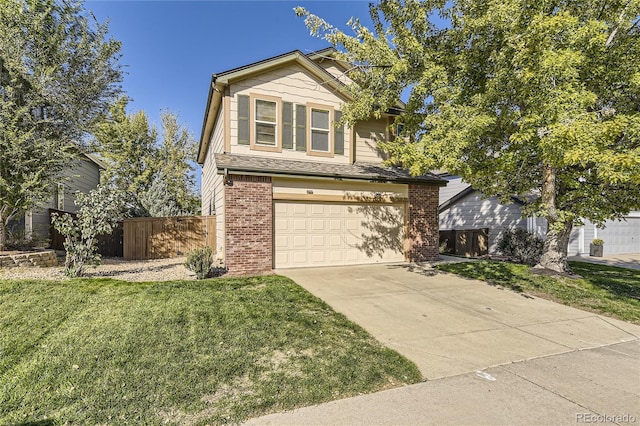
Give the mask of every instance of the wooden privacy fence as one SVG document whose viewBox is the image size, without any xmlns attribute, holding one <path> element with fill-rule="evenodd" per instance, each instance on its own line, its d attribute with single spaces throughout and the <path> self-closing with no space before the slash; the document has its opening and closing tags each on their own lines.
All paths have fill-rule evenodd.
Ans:
<svg viewBox="0 0 640 426">
<path fill-rule="evenodd" d="M 480 229 L 452 230 L 440 230 L 439 235 L 439 243 L 441 247 L 443 246 L 446 253 L 469 257 L 478 257 L 488 255 L 488 238 L 489 228 L 482 228 Z"/>
<path fill-rule="evenodd" d="M 122 222 L 118 222 L 114 228 L 111 234 L 98 236 L 98 253 L 106 257 L 123 257 L 123 226 Z M 65 237 L 61 234 L 50 224 L 50 235 L 49 248 L 57 250 L 64 250 L 64 245 Z M 61 215 L 67 213 L 75 218 L 76 214 L 53 209 L 49 209 L 49 223 L 51 223 L 51 213 L 57 213 Z"/>
<path fill-rule="evenodd" d="M 208 246 L 216 248 L 215 234 L 216 224 L 215 216 L 184 216 L 180 217 L 146 218 L 133 218 L 124 220 L 124 260 L 156 259 L 181 256 L 194 249 Z"/>
</svg>

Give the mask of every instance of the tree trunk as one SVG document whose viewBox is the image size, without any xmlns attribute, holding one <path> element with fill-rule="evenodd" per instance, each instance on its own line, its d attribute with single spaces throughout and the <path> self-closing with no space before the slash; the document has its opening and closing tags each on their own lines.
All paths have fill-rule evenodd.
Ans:
<svg viewBox="0 0 640 426">
<path fill-rule="evenodd" d="M 0 251 L 4 251 L 6 247 L 6 223 L 4 217 L 0 217 Z"/>
<path fill-rule="evenodd" d="M 543 268 L 555 271 L 561 273 L 572 273 L 566 260 L 567 256 L 567 248 L 573 224 L 570 222 L 564 224 L 560 230 L 554 228 L 550 222 L 543 248 L 543 253 L 536 268 Z"/>
<path fill-rule="evenodd" d="M 557 211 L 556 202 L 556 171 L 552 166 L 545 164 L 543 167 L 543 180 L 541 197 L 546 210 L 546 217 L 548 225 L 542 256 L 535 268 L 543 268 L 555 271 L 561 273 L 572 273 L 566 261 L 567 255 L 567 248 L 573 224 L 570 220 L 568 223 L 561 222 Z"/>
</svg>

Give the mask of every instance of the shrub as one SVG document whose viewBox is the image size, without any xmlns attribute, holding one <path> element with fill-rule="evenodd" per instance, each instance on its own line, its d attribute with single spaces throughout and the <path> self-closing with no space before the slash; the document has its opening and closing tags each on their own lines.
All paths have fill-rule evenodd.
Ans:
<svg viewBox="0 0 640 426">
<path fill-rule="evenodd" d="M 598 246 L 602 246 L 604 243 L 605 242 L 601 239 L 597 238 L 592 240 L 592 244 Z"/>
<path fill-rule="evenodd" d="M 64 247 L 66 252 L 65 267 L 65 274 L 70 277 L 76 277 L 83 276 L 86 265 L 99 265 L 101 257 L 97 252 L 97 236 L 111 233 L 114 226 L 120 219 L 124 204 L 121 193 L 110 189 L 104 186 L 100 186 L 86 194 L 77 192 L 75 204 L 80 206 L 75 218 L 67 213 L 62 214 L 52 213 L 52 226 L 65 237 Z"/>
<path fill-rule="evenodd" d="M 34 233 L 31 237 L 26 237 L 24 229 L 17 229 L 11 229 L 7 231 L 6 248 L 8 250 L 29 251 L 38 248 L 43 248 L 47 246 L 50 240 Z"/>
<path fill-rule="evenodd" d="M 519 263 L 530 265 L 535 265 L 539 260 L 542 254 L 543 246 L 543 240 L 527 230 L 518 228 L 503 231 L 497 244 L 498 251 L 507 257 Z"/>
<path fill-rule="evenodd" d="M 187 259 L 184 265 L 189 270 L 195 272 L 197 279 L 204 279 L 209 275 L 213 263 L 212 254 L 212 249 L 208 246 L 201 249 L 195 249 L 187 254 Z"/>
</svg>

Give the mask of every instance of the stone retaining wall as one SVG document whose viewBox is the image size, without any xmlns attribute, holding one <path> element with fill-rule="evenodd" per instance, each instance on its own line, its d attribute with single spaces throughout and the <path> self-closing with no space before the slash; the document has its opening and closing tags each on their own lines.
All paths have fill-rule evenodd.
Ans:
<svg viewBox="0 0 640 426">
<path fill-rule="evenodd" d="M 0 268 L 21 267 L 48 267 L 57 266 L 58 263 L 56 255 L 54 251 L 41 251 L 43 252 L 21 253 L 23 254 L 8 255 L 0 256 Z"/>
</svg>

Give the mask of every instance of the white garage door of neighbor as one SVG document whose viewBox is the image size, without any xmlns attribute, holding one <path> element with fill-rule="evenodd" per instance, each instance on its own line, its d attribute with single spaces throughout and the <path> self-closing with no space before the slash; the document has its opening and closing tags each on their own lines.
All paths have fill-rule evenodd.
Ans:
<svg viewBox="0 0 640 426">
<path fill-rule="evenodd" d="M 640 217 L 629 217 L 624 221 L 610 221 L 606 223 L 606 227 L 597 231 L 598 237 L 604 240 L 604 255 L 615 254 L 640 253 Z"/>
<path fill-rule="evenodd" d="M 276 268 L 323 266 L 331 266 L 385 262 L 404 262 L 403 248 L 404 204 L 358 204 L 314 203 L 278 201 L 275 205 L 275 234 L 274 243 Z"/>
</svg>

